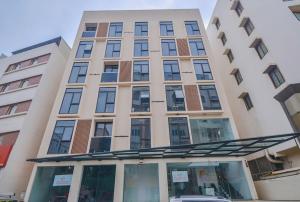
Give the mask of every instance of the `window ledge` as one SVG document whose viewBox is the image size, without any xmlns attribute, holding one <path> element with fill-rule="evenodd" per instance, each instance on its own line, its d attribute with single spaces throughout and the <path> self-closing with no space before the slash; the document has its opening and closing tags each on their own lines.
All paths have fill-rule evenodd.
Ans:
<svg viewBox="0 0 300 202">
<path fill-rule="evenodd" d="M 88 84 L 84 83 L 68 83 L 67 82 L 66 87 L 84 87 Z"/>
<path fill-rule="evenodd" d="M 169 115 L 220 115 L 224 113 L 224 111 L 222 110 L 202 110 L 198 111 L 167 111 L 166 114 Z"/>
<path fill-rule="evenodd" d="M 134 55 L 133 60 L 150 60 L 150 56 L 135 56 Z"/>
<path fill-rule="evenodd" d="M 162 82 L 165 84 L 182 84 L 182 80 L 168 80 L 166 81 Z"/>
<path fill-rule="evenodd" d="M 38 86 L 38 84 L 34 84 L 36 85 L 33 85 L 22 88 L 15 89 L 3 92 L 0 93 L 0 95 L 3 95 L 15 92 L 28 89 L 33 88 Z"/>
<path fill-rule="evenodd" d="M 152 112 L 132 112 L 131 111 L 130 116 L 151 116 L 152 114 Z"/>
<path fill-rule="evenodd" d="M 215 83 L 215 80 L 197 80 L 196 83 L 202 83 L 200 84 L 207 83 Z"/>
<path fill-rule="evenodd" d="M 3 119 L 15 117 L 25 115 L 27 114 L 27 110 L 26 112 L 23 112 L 12 114 L 0 116 L 0 119 Z"/>
<path fill-rule="evenodd" d="M 104 61 L 116 61 L 121 60 L 121 57 L 106 57 L 102 58 Z"/>
<path fill-rule="evenodd" d="M 76 114 L 58 114 L 57 117 L 60 118 L 79 118 L 80 117 L 78 113 Z"/>
<path fill-rule="evenodd" d="M 75 60 L 74 58 L 75 62 L 89 62 L 91 59 L 91 57 L 85 58 L 76 58 L 75 56 Z"/>
<path fill-rule="evenodd" d="M 28 66 L 24 68 L 19 69 L 7 72 L 5 72 L 4 71 L 3 76 L 6 75 L 17 72 L 25 70 L 31 68 L 43 65 L 49 63 L 47 62 L 49 61 L 45 62 L 33 65 Z"/>
<path fill-rule="evenodd" d="M 199 34 L 201 35 L 187 35 L 186 37 L 189 39 L 196 39 L 203 38 L 203 35 Z"/>
<path fill-rule="evenodd" d="M 115 117 L 116 115 L 116 113 L 96 113 L 95 112 L 94 117 Z"/>
<path fill-rule="evenodd" d="M 160 38 L 163 39 L 174 39 L 177 37 L 174 35 L 168 35 L 166 36 L 160 35 Z"/>
</svg>

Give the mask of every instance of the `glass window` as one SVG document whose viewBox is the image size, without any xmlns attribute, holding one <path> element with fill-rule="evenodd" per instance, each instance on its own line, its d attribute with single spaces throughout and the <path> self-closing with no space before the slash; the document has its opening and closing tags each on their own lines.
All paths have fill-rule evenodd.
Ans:
<svg viewBox="0 0 300 202">
<path fill-rule="evenodd" d="M 121 45 L 121 41 L 119 40 L 108 40 L 107 43 L 105 55 L 106 58 L 111 58 L 120 57 Z"/>
<path fill-rule="evenodd" d="M 178 61 L 176 60 L 165 60 L 163 61 L 164 73 L 164 79 L 167 80 L 181 80 L 180 72 L 179 67 Z"/>
<path fill-rule="evenodd" d="M 168 186 L 169 190 L 169 197 L 184 195 L 200 195 L 221 196 L 225 198 L 240 200 L 251 200 L 251 193 L 248 185 L 248 181 L 245 175 L 243 166 L 241 161 L 231 162 L 215 162 L 209 161 L 211 162 L 175 163 L 168 163 L 167 166 Z M 179 182 L 175 179 L 178 174 L 182 175 L 186 175 L 187 180 L 181 181 Z"/>
<path fill-rule="evenodd" d="M 110 23 L 109 32 L 109 37 L 120 37 L 122 36 L 123 24 L 122 22 L 113 22 L 115 23 Z"/>
<path fill-rule="evenodd" d="M 221 110 L 221 107 L 219 99 L 215 85 L 201 85 L 199 86 L 200 92 L 203 108 L 205 110 Z"/>
<path fill-rule="evenodd" d="M 241 3 L 239 2 L 241 1 L 238 1 L 236 6 L 235 10 L 238 16 L 240 16 L 244 8 L 243 7 Z"/>
<path fill-rule="evenodd" d="M 149 81 L 149 61 L 134 61 L 133 68 L 133 81 Z"/>
<path fill-rule="evenodd" d="M 162 51 L 162 55 L 165 56 L 175 56 L 177 55 L 176 44 L 174 39 L 164 39 L 162 40 L 161 41 Z"/>
<path fill-rule="evenodd" d="M 70 83 L 84 83 L 85 81 L 86 76 L 88 67 L 88 63 L 85 63 L 75 62 L 72 67 L 72 69 L 69 79 L 68 83 L 69 82 Z"/>
<path fill-rule="evenodd" d="M 200 39 L 192 39 L 194 40 L 189 40 L 190 51 L 191 51 L 192 56 L 199 56 L 206 55 L 206 53 L 203 43 L 204 42 Z"/>
<path fill-rule="evenodd" d="M 223 46 L 226 44 L 227 40 L 225 33 L 223 33 L 220 39 L 221 39 Z"/>
<path fill-rule="evenodd" d="M 118 65 L 105 64 L 104 68 L 104 72 L 102 73 L 101 82 L 117 82 L 118 74 Z"/>
<path fill-rule="evenodd" d="M 185 24 L 187 35 L 200 35 L 200 32 L 199 27 L 197 21 L 185 21 Z"/>
<path fill-rule="evenodd" d="M 60 120 L 61 121 L 57 121 L 55 126 L 50 144 L 48 151 L 48 154 L 67 154 L 69 150 L 69 147 L 71 142 L 75 121 L 73 120 L 64 121 Z"/>
<path fill-rule="evenodd" d="M 231 50 L 229 50 L 226 55 L 227 55 L 229 62 L 232 63 L 234 59 L 234 58 L 233 54 Z"/>
<path fill-rule="evenodd" d="M 197 144 L 211 142 L 216 142 L 220 141 L 233 140 L 234 138 L 232 130 L 229 119 L 190 119 L 190 123 L 193 142 L 193 144 Z"/>
<path fill-rule="evenodd" d="M 9 85 L 10 84 L 2 84 L 0 87 L 0 92 L 5 92 L 7 89 Z"/>
<path fill-rule="evenodd" d="M 194 60 L 193 62 L 196 75 L 197 80 L 211 80 L 213 79 L 212 74 L 209 63 L 207 59 L 203 59 L 199 60 Z"/>
<path fill-rule="evenodd" d="M 169 126 L 170 144 L 171 146 L 178 145 L 183 145 L 190 144 L 190 138 L 187 119 L 186 117 L 173 117 L 168 119 L 169 121 Z"/>
<path fill-rule="evenodd" d="M 149 87 L 133 87 L 132 90 L 132 112 L 149 112 L 150 110 L 150 92 Z"/>
<path fill-rule="evenodd" d="M 234 76 L 236 80 L 238 85 L 243 81 L 242 75 L 241 74 L 239 70 L 237 70 L 234 74 Z"/>
<path fill-rule="evenodd" d="M 91 23 L 85 25 L 85 29 L 83 33 L 82 32 L 82 37 L 88 37 L 86 38 L 91 37 L 95 37 L 97 28 L 97 24 L 95 23 L 93 23 L 89 24 Z"/>
<path fill-rule="evenodd" d="M 76 58 L 89 58 L 91 55 L 92 50 L 93 46 L 93 41 L 81 41 L 79 44 L 79 46 L 76 54 Z"/>
<path fill-rule="evenodd" d="M 101 87 L 99 90 L 97 104 L 96 109 L 96 113 L 112 113 L 114 112 L 115 100 L 116 92 L 116 88 L 112 87 Z"/>
<path fill-rule="evenodd" d="M 159 202 L 160 200 L 159 185 L 158 164 L 126 164 L 124 167 L 124 175 L 123 202 Z"/>
<path fill-rule="evenodd" d="M 184 96 L 182 88 L 182 86 L 166 86 L 166 91 L 167 109 L 169 111 L 185 111 L 185 105 Z"/>
<path fill-rule="evenodd" d="M 91 140 L 90 148 L 89 153 L 102 152 L 106 152 L 110 151 L 111 147 L 112 128 L 112 122 L 97 122 L 95 125 L 95 129 L 94 136 Z"/>
<path fill-rule="evenodd" d="M 148 36 L 148 23 L 146 22 L 136 22 L 135 25 L 135 36 Z"/>
<path fill-rule="evenodd" d="M 298 20 L 299 22 L 300 20 L 300 12 L 293 12 L 293 13 Z"/>
<path fill-rule="evenodd" d="M 146 39 L 142 39 L 144 40 L 135 40 L 134 43 L 134 57 L 147 56 L 149 56 L 148 44 L 148 40 Z"/>
<path fill-rule="evenodd" d="M 244 28 L 246 32 L 248 35 L 249 36 L 250 36 L 254 29 L 254 26 L 250 19 L 248 18 L 244 26 Z"/>
<path fill-rule="evenodd" d="M 140 149 L 151 148 L 151 140 L 150 123 L 150 119 L 148 118 L 133 118 L 135 119 L 131 119 L 131 137 L 130 141 L 131 141 L 130 145 L 130 149 L 136 150 L 134 149 Z"/>
<path fill-rule="evenodd" d="M 102 165 L 100 166 L 84 166 L 83 174 L 82 178 L 81 185 L 78 202 L 97 202 L 95 201 L 104 202 L 113 202 L 114 198 L 115 175 L 116 170 L 116 166 L 114 165 Z"/>
<path fill-rule="evenodd" d="M 220 21 L 219 19 L 216 19 L 215 25 L 217 29 L 218 31 L 220 27 L 221 26 Z"/>
<path fill-rule="evenodd" d="M 81 98 L 82 90 L 82 88 L 67 88 L 65 92 L 65 93 L 61 106 L 59 113 L 62 114 L 74 114 L 78 113 L 79 106 Z"/>
<path fill-rule="evenodd" d="M 40 202 L 44 201 L 53 202 L 67 202 L 73 173 L 73 166 L 61 166 L 57 167 L 38 167 L 37 170 L 34 180 L 31 192 L 29 197 L 29 201 L 32 202 Z M 61 179 L 64 179 L 65 184 L 63 185 L 58 184 L 53 182 L 58 181 Z"/>
<path fill-rule="evenodd" d="M 247 92 L 242 98 L 246 107 L 246 109 L 249 111 L 252 107 L 253 109 L 253 105 L 249 94 Z"/>
<path fill-rule="evenodd" d="M 160 22 L 160 35 L 163 36 L 173 36 L 174 34 L 173 25 L 172 21 L 162 21 L 164 22 Z"/>
<path fill-rule="evenodd" d="M 268 50 L 263 41 L 259 41 L 255 47 L 255 49 L 257 52 L 261 60 L 262 59 L 263 59 L 266 54 L 268 53 Z"/>
<path fill-rule="evenodd" d="M 283 76 L 278 68 L 278 67 L 275 66 L 275 67 L 268 72 L 270 79 L 271 77 L 272 82 L 276 89 L 278 87 L 285 82 L 285 80 Z"/>
</svg>

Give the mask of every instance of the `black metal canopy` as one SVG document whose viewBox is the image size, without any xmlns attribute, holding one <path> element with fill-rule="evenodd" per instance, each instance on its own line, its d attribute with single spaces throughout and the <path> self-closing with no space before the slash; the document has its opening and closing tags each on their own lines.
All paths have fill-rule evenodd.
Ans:
<svg viewBox="0 0 300 202">
<path fill-rule="evenodd" d="M 300 133 L 294 133 L 290 134 L 278 135 L 270 136 L 266 136 L 246 139 L 242 139 L 205 143 L 174 146 L 162 147 L 134 150 L 128 150 L 105 152 L 90 153 L 75 155 L 63 155 L 52 157 L 38 158 L 32 159 L 28 159 L 28 161 L 35 162 L 50 162 L 73 161 L 80 161 L 103 160 L 115 160 L 138 159 L 149 159 L 172 158 L 193 158 L 198 157 L 202 158 L 213 157 L 241 157 L 246 156 L 251 154 L 271 147 L 296 138 L 300 137 Z"/>
</svg>

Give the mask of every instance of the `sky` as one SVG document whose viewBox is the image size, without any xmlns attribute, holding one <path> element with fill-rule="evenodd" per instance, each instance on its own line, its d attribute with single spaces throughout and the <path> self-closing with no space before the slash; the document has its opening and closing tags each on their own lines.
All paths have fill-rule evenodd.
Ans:
<svg viewBox="0 0 300 202">
<path fill-rule="evenodd" d="M 0 13 L 0 54 L 3 53 L 9 55 L 13 51 L 38 43 L 54 38 L 61 35 L 71 47 L 72 47 L 82 14 L 83 11 L 88 10 L 125 10 L 132 9 L 136 10 L 141 9 L 170 9 L 193 8 L 199 8 L 201 12 L 205 25 L 208 23 L 216 2 L 216 0 L 1 0 Z"/>
</svg>

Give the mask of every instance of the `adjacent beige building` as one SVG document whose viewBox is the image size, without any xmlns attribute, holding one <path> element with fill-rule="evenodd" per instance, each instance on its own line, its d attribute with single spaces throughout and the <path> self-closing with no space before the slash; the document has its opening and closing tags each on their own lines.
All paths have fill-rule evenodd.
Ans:
<svg viewBox="0 0 300 202">
<path fill-rule="evenodd" d="M 41 142 L 56 95 L 65 67 L 66 59 L 68 58 L 70 49 L 61 37 L 59 37 L 20 50 L 14 51 L 11 56 L 3 57 L 0 61 L 0 152 L 0 199 L 10 198 L 24 200 L 25 193 L 33 164 L 25 160 L 36 156 Z"/>
<path fill-rule="evenodd" d="M 224 87 L 240 137 L 243 138 L 300 132 L 300 125 L 299 74 L 299 70 L 300 24 L 300 0 L 288 0 L 218 0 L 207 30 L 209 39 L 216 64 L 216 74 L 221 76 L 221 82 Z M 298 190 L 300 159 L 299 140 L 293 140 L 286 143 L 255 155 L 248 158 L 250 167 L 256 186 L 260 199 L 279 200 L 300 200 L 300 195 Z"/>
<path fill-rule="evenodd" d="M 26 193 L 25 201 L 35 202 L 44 201 L 90 201 L 102 199 L 108 201 L 158 201 L 165 202 L 174 195 L 219 195 L 234 199 L 257 199 L 255 188 L 245 159 L 236 154 L 220 156 L 209 149 L 213 146 L 206 146 L 207 155 L 187 147 L 192 144 L 239 139 L 239 137 L 219 74 L 215 73 L 216 69 L 225 68 L 214 62 L 200 13 L 197 9 L 177 10 L 90 11 L 84 12 L 59 88 L 37 157 L 31 161 L 36 161 Z M 197 158 L 191 154 L 199 154 Z"/>
</svg>

